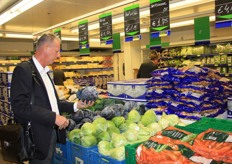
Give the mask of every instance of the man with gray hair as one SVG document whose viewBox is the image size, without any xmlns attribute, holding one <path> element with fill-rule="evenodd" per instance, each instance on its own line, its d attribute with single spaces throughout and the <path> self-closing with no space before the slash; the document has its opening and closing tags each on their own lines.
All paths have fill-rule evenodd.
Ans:
<svg viewBox="0 0 232 164">
<path fill-rule="evenodd" d="M 58 97 L 52 81 L 48 73 L 49 69 L 48 65 L 51 65 L 55 59 L 60 58 L 60 39 L 53 34 L 44 34 L 38 39 L 37 43 L 35 55 L 27 62 L 23 62 L 17 65 L 14 71 L 12 76 L 11 93 L 11 104 L 15 119 L 20 123 L 24 124 L 30 121 L 33 134 L 35 147 L 35 159 L 29 161 L 29 164 L 51 164 L 54 151 L 57 139 L 57 129 L 61 130 L 66 128 L 69 124 L 69 120 L 63 116 L 60 115 L 61 112 L 72 113 L 76 111 L 81 108 L 92 106 L 93 102 L 88 103 L 80 101 L 73 103 L 62 101 L 60 101 Z M 32 104 L 30 103 L 33 98 L 35 100 Z"/>
</svg>

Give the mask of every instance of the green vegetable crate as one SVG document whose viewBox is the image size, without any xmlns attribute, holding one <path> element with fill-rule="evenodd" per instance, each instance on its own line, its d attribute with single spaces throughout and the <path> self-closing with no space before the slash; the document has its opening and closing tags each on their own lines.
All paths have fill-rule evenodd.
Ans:
<svg viewBox="0 0 232 164">
<path fill-rule="evenodd" d="M 215 118 L 203 117 L 202 119 L 193 123 L 183 127 L 184 126 L 175 126 L 177 127 L 184 130 L 194 133 L 198 134 L 210 128 L 214 129 L 219 130 L 230 132 L 232 132 L 232 122 L 231 120 Z"/>
<path fill-rule="evenodd" d="M 92 149 L 92 153 L 91 157 L 93 158 L 90 160 L 94 162 L 91 164 L 125 164 L 125 160 L 120 161 L 111 157 L 107 156 L 105 156 L 99 153 L 97 149 L 93 150 Z"/>
<path fill-rule="evenodd" d="M 133 144 L 129 144 L 125 146 L 125 152 L 126 164 L 136 164 L 136 150 L 138 146 L 144 142 L 146 142 L 144 141 L 142 142 L 141 142 Z"/>
<path fill-rule="evenodd" d="M 91 160 L 92 158 L 92 150 L 97 150 L 97 146 L 88 147 L 84 147 L 80 145 L 76 144 L 72 142 L 70 142 L 71 144 L 70 143 L 71 151 L 71 163 L 74 164 L 91 164 L 95 163 Z"/>
<path fill-rule="evenodd" d="M 198 134 L 210 128 L 217 129 L 215 130 L 220 130 L 230 132 L 232 132 L 232 121 L 230 120 L 216 118 L 212 118 L 204 117 L 202 119 L 186 126 L 176 126 L 177 128 L 182 129 L 188 131 L 192 133 Z M 136 150 L 139 145 L 144 142 L 139 142 L 141 143 L 129 144 L 125 146 L 126 160 L 126 164 L 136 164 Z"/>
</svg>

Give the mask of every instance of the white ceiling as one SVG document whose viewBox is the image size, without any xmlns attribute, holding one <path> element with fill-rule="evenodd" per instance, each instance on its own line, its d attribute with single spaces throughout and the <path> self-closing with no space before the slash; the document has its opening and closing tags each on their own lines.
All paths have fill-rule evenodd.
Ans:
<svg viewBox="0 0 232 164">
<path fill-rule="evenodd" d="M 123 1 L 125 0 L 44 0 L 44 1 L 13 19 L 0 26 L 0 34 L 9 33 L 15 32 L 25 34 L 36 34 L 50 28 L 68 20 L 74 19 L 81 16 L 112 5 Z M 170 12 L 171 22 L 176 22 L 182 20 L 186 20 L 191 19 L 197 16 L 213 15 L 214 7 L 214 0 L 204 0 L 201 2 L 195 3 L 196 6 L 190 8 L 190 6 L 182 6 L 177 9 Z M 145 8 L 149 7 L 149 0 L 138 0 L 134 3 L 132 3 L 100 13 L 90 16 L 86 18 L 89 22 L 98 21 L 99 15 L 103 13 L 111 11 L 113 16 L 123 13 L 123 9 L 128 6 L 139 3 L 141 8 Z M 61 26 L 62 30 L 62 35 L 69 36 L 79 36 L 75 33 L 72 33 L 70 29 L 77 26 L 79 19 Z M 7 9 L 9 6 L 21 0 L 0 0 L 0 13 Z M 149 28 L 149 16 L 141 18 L 141 27 Z M 123 32 L 123 22 L 120 23 L 122 24 L 114 25 L 114 30 Z M 96 30 L 90 32 L 90 35 L 97 36 L 100 31 Z M 170 0 L 170 3 L 179 2 L 184 0 Z M 198 1 L 196 0 L 188 0 L 191 1 Z"/>
</svg>

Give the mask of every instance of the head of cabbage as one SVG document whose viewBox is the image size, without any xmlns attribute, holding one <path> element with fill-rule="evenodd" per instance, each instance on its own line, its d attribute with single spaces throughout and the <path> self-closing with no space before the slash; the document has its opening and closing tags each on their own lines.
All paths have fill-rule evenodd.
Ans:
<svg viewBox="0 0 232 164">
<path fill-rule="evenodd" d="M 109 156 L 110 155 L 110 151 L 113 147 L 112 143 L 107 141 L 100 141 L 98 144 L 98 149 L 99 153 L 103 154 L 101 155 Z"/>
<path fill-rule="evenodd" d="M 116 127 L 121 127 L 119 126 L 125 122 L 125 118 L 121 116 L 117 116 L 112 119 L 112 120 Z"/>
<path fill-rule="evenodd" d="M 121 147 L 118 147 L 111 149 L 110 154 L 111 157 L 120 161 L 125 160 L 125 147 L 123 146 L 119 146 Z"/>
<path fill-rule="evenodd" d="M 123 135 L 114 133 L 112 135 L 112 140 L 111 141 L 114 147 L 126 146 L 125 145 L 127 144 L 127 140 Z"/>
<path fill-rule="evenodd" d="M 83 124 L 81 128 L 81 134 L 82 136 L 95 135 L 96 133 L 96 129 L 94 125 L 91 123 L 87 122 Z"/>
<path fill-rule="evenodd" d="M 90 135 L 88 136 L 83 136 L 81 139 L 81 145 L 85 147 L 90 147 L 96 145 L 97 145 L 97 140 L 95 136 Z"/>
<path fill-rule="evenodd" d="M 92 124 L 95 126 L 96 130 L 96 132 L 97 134 L 103 132 L 107 130 L 107 123 L 106 119 L 102 117 L 99 117 L 95 119 Z"/>
<path fill-rule="evenodd" d="M 132 122 L 137 123 L 139 122 L 141 117 L 138 111 L 134 109 L 132 110 L 128 113 L 127 121 L 128 120 Z"/>
<path fill-rule="evenodd" d="M 142 115 L 141 121 L 144 126 L 146 126 L 154 122 L 156 122 L 156 116 L 155 112 L 151 109 L 149 110 L 147 110 L 143 116 Z"/>
</svg>

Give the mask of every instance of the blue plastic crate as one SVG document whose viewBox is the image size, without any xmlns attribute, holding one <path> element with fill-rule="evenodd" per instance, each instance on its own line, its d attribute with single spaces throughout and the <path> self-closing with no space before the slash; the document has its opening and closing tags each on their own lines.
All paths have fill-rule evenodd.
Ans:
<svg viewBox="0 0 232 164">
<path fill-rule="evenodd" d="M 92 150 L 92 154 L 91 156 L 93 163 L 91 164 L 126 164 L 126 161 L 124 160 L 120 161 L 115 159 L 108 156 L 105 156 L 99 153 L 97 149 L 96 150 Z"/>
<path fill-rule="evenodd" d="M 92 150 L 97 150 L 97 146 L 89 147 L 84 147 L 80 145 L 70 142 L 71 144 L 71 163 L 74 164 L 95 164 L 95 162 L 91 160 L 94 158 L 91 157 L 93 153 Z"/>
<path fill-rule="evenodd" d="M 67 139 L 66 144 L 63 144 L 57 143 L 56 146 L 53 158 L 53 164 L 71 164 L 71 150 L 70 143 L 71 145 L 70 140 L 69 142 Z"/>
<path fill-rule="evenodd" d="M 66 159 L 60 156 L 61 155 L 54 154 L 52 164 L 71 164 L 71 161 L 68 159 Z"/>
</svg>

